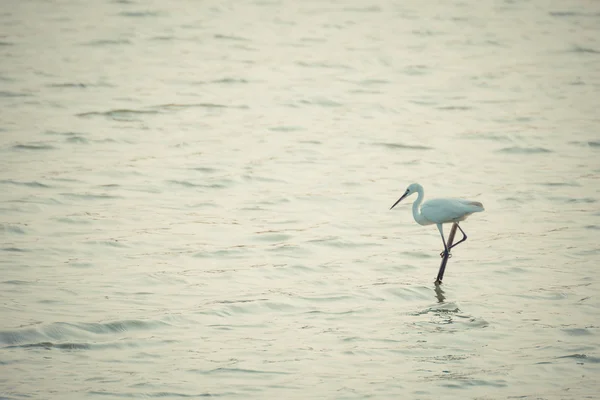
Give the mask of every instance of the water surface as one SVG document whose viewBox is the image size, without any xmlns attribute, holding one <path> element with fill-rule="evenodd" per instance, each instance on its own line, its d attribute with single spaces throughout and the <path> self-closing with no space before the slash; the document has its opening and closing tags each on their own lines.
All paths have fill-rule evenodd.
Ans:
<svg viewBox="0 0 600 400">
<path fill-rule="evenodd" d="M 599 183 L 600 6 L 593 2 L 438 2 L 429 4 L 352 1 L 131 2 L 113 1 L 86 3 L 40 0 L 31 2 L 7 1 L 0 18 L 5 33 L 0 38 L 0 301 L 0 397 L 5 398 L 221 398 L 596 399 L 600 369 L 600 286 L 597 276 L 600 236 Z M 434 287 L 442 246 L 436 227 L 421 227 L 412 220 L 409 203 L 390 208 L 411 182 L 422 183 L 426 197 L 462 197 L 482 202 L 487 209 L 462 224 L 470 238 L 454 250 L 441 288 Z"/>
</svg>

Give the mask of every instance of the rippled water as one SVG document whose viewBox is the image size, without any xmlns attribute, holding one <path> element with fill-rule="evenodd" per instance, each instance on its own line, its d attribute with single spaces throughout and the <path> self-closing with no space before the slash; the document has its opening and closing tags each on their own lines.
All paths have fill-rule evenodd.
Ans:
<svg viewBox="0 0 600 400">
<path fill-rule="evenodd" d="M 597 274 L 600 251 L 600 101 L 600 3 L 588 1 L 467 2 L 269 1 L 89 2 L 8 0 L 0 13 L 0 203 L 1 253 L 0 397 L 10 399 L 194 397 L 252 398 L 569 399 L 598 398 L 600 365 L 600 286 Z M 483 202 L 487 210 L 462 224 L 470 239 L 453 250 L 442 287 L 434 286 L 442 247 L 436 227 L 415 224 L 408 203 L 388 209 L 412 181 L 422 183 L 427 197 L 461 197 Z"/>
</svg>

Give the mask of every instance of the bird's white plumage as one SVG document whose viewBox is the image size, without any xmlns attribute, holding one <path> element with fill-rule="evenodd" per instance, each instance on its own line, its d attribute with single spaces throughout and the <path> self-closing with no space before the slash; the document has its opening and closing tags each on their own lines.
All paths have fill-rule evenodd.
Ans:
<svg viewBox="0 0 600 400">
<path fill-rule="evenodd" d="M 481 204 L 482 203 L 461 199 L 432 199 L 423 203 L 420 209 L 421 215 L 431 222 L 428 224 L 439 223 L 446 223 L 463 221 L 470 215 L 475 212 L 481 212 L 485 210 Z"/>
<path fill-rule="evenodd" d="M 475 212 L 480 212 L 484 211 L 483 205 L 479 202 L 461 199 L 433 199 L 427 201 L 421 205 L 424 197 L 424 192 L 423 188 L 420 184 L 414 183 L 409 185 L 404 194 L 392 207 L 392 208 L 403 199 L 415 193 L 419 194 L 416 200 L 413 204 L 413 216 L 416 222 L 422 225 L 450 223 L 462 221 Z"/>
</svg>

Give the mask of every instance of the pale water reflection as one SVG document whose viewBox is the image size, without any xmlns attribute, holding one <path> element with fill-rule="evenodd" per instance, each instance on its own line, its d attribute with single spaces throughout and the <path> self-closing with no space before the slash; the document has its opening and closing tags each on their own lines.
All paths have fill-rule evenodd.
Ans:
<svg viewBox="0 0 600 400">
<path fill-rule="evenodd" d="M 440 285 L 435 285 L 434 287 L 435 293 L 437 300 L 439 303 L 443 303 L 445 300 L 444 292 Z"/>
</svg>

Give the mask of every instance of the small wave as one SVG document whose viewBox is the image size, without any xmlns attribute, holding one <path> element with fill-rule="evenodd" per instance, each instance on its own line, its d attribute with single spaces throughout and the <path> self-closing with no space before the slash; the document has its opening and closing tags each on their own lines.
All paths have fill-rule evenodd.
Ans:
<svg viewBox="0 0 600 400">
<path fill-rule="evenodd" d="M 314 68 L 335 69 L 344 70 L 348 70 L 352 69 L 351 67 L 346 65 L 340 64 L 333 64 L 322 62 L 308 62 L 300 61 L 295 63 L 298 65 L 304 67 Z"/>
<path fill-rule="evenodd" d="M 28 285 L 32 283 L 33 282 L 28 281 L 18 280 L 10 280 L 2 282 L 3 284 L 12 285 Z"/>
<path fill-rule="evenodd" d="M 193 167 L 189 169 L 205 173 L 214 173 L 218 172 L 218 169 L 210 167 Z"/>
<path fill-rule="evenodd" d="M 286 242 L 287 243 L 273 243 L 265 250 L 271 253 L 287 254 L 293 257 L 300 257 L 304 254 L 310 253 L 305 246 L 300 246 Z"/>
<path fill-rule="evenodd" d="M 99 334 L 108 334 L 116 332 L 125 332 L 133 330 L 148 330 L 169 325 L 167 323 L 159 321 L 135 320 L 124 320 L 120 321 L 116 321 L 103 323 L 80 323 L 72 325 L 89 332 Z"/>
<path fill-rule="evenodd" d="M 413 251 L 402 251 L 401 254 L 416 258 L 423 259 L 437 258 L 437 256 L 435 256 L 430 253 L 421 252 Z"/>
<path fill-rule="evenodd" d="M 0 91 L 0 97 L 27 97 L 31 96 L 31 94 L 25 93 L 16 92 L 4 91 Z"/>
<path fill-rule="evenodd" d="M 475 379 L 472 374 L 457 372 L 445 371 L 441 374 L 437 374 L 429 376 L 424 379 L 434 381 L 440 381 L 440 386 L 450 389 L 460 389 L 467 390 L 475 386 L 479 387 L 486 386 L 494 388 L 504 388 L 509 386 L 506 380 L 502 379 L 491 380 L 481 379 Z"/>
<path fill-rule="evenodd" d="M 234 368 L 220 367 L 214 369 L 203 371 L 201 373 L 210 374 L 220 374 L 224 373 L 235 374 L 268 374 L 287 375 L 290 373 L 283 371 L 261 370 L 252 369 Z M 201 372 L 201 371 L 195 369 L 195 372 Z"/>
<path fill-rule="evenodd" d="M 174 36 L 155 36 L 151 38 L 150 39 L 150 40 L 159 41 L 168 41 L 177 40 L 178 38 Z"/>
<path fill-rule="evenodd" d="M 580 354 L 576 353 L 576 354 L 567 355 L 565 356 L 561 356 L 557 357 L 558 359 L 571 358 L 584 361 L 586 362 L 595 363 L 600 363 L 600 357 L 587 356 L 586 354 Z"/>
<path fill-rule="evenodd" d="M 28 182 L 24 182 L 11 180 L 0 180 L 0 184 L 7 184 L 11 185 L 24 186 L 38 188 L 50 188 L 51 186 L 35 181 Z"/>
<path fill-rule="evenodd" d="M 249 81 L 245 79 L 239 78 L 221 78 L 223 79 L 218 79 L 210 81 L 211 83 L 222 84 L 244 84 L 249 83 Z"/>
<path fill-rule="evenodd" d="M 581 336 L 592 335 L 592 331 L 591 333 L 588 329 L 582 328 L 571 328 L 569 329 L 562 329 L 564 330 L 562 331 L 571 336 Z"/>
<path fill-rule="evenodd" d="M 88 83 L 78 82 L 62 82 L 60 83 L 55 83 L 47 84 L 46 87 L 53 88 L 64 88 L 85 89 L 91 87 L 114 87 L 113 85 L 105 82 Z"/>
<path fill-rule="evenodd" d="M 597 200 L 593 198 L 570 198 L 566 201 L 569 203 L 593 203 L 597 202 Z"/>
<path fill-rule="evenodd" d="M 12 347 L 31 348 L 38 348 L 51 349 L 53 348 L 71 350 L 86 350 L 92 347 L 88 344 L 84 343 L 60 343 L 56 344 L 51 342 L 41 342 L 39 343 L 35 343 L 27 344 L 16 346 L 8 346 L 8 348 Z"/>
<path fill-rule="evenodd" d="M 324 143 L 322 141 L 314 140 L 300 140 L 299 143 L 315 145 L 320 145 Z"/>
<path fill-rule="evenodd" d="M 201 202 L 186 204 L 186 207 L 194 209 L 195 208 L 204 208 L 208 207 L 212 208 L 216 208 L 218 207 L 216 203 L 208 201 L 209 202 Z"/>
<path fill-rule="evenodd" d="M 208 303 L 209 304 L 232 304 L 247 303 L 251 303 L 261 301 L 265 301 L 269 300 L 265 298 L 260 298 L 258 299 L 249 299 L 229 300 L 218 300 Z"/>
<path fill-rule="evenodd" d="M 346 7 L 343 9 L 344 11 L 355 12 L 365 13 L 366 12 L 378 12 L 382 11 L 381 7 L 377 6 L 367 6 L 365 7 Z"/>
<path fill-rule="evenodd" d="M 364 89 L 355 89 L 349 90 L 349 93 L 358 94 L 378 94 L 383 93 L 379 90 L 371 89 L 362 88 Z"/>
<path fill-rule="evenodd" d="M 266 311 L 269 312 L 285 311 L 294 310 L 292 305 L 282 302 L 275 302 L 267 301 L 267 299 L 261 298 L 262 299 L 234 300 L 228 300 L 212 302 L 202 307 L 201 312 L 205 314 L 222 316 L 245 315 L 252 315 Z M 222 325 L 217 329 L 224 330 L 228 330 L 235 329 L 235 326 L 229 325 Z"/>
<path fill-rule="evenodd" d="M 99 139 L 94 142 L 98 143 L 117 143 L 117 140 L 110 138 L 106 138 L 104 139 Z M 133 142 L 125 140 L 124 139 L 123 143 L 127 143 L 131 144 Z"/>
<path fill-rule="evenodd" d="M 566 17 L 579 16 L 586 15 L 581 13 L 572 11 L 555 11 L 553 12 L 549 12 L 549 15 L 557 17 Z"/>
<path fill-rule="evenodd" d="M 71 131 L 63 132 L 51 131 L 47 131 L 43 133 L 47 135 L 58 136 L 66 136 L 68 137 L 79 136 L 83 134 L 76 132 L 69 132 Z"/>
<path fill-rule="evenodd" d="M 45 86 L 47 87 L 60 88 L 86 88 L 87 86 L 86 84 L 82 83 L 58 83 L 54 84 L 49 84 Z"/>
<path fill-rule="evenodd" d="M 426 65 L 412 65 L 403 69 L 403 72 L 408 75 L 412 76 L 416 76 L 425 75 L 430 72 L 431 68 Z M 426 101 L 414 101 L 414 100 L 410 102 L 412 102 L 416 104 L 424 104 L 428 105 L 433 103 Z"/>
<path fill-rule="evenodd" d="M 324 303 L 345 301 L 355 299 L 351 296 L 347 295 L 333 295 L 331 296 L 315 296 L 311 297 L 303 296 L 299 296 L 298 299 L 299 299 L 311 302 Z M 315 310 L 311 311 L 308 311 L 307 314 L 316 314 L 339 315 L 351 314 L 355 312 L 353 310 L 343 311 L 330 311 Z"/>
<path fill-rule="evenodd" d="M 144 115 L 154 115 L 159 112 L 152 110 L 145 110 L 123 109 L 116 109 L 102 112 L 88 112 L 76 114 L 76 116 L 81 117 L 87 117 L 100 116 L 122 121 L 133 120 L 139 116 Z"/>
<path fill-rule="evenodd" d="M 17 144 L 11 147 L 14 149 L 17 150 L 48 150 L 55 149 L 55 147 L 47 144 L 41 143 L 30 143 L 28 144 Z"/>
<path fill-rule="evenodd" d="M 54 181 L 73 183 L 83 183 L 85 182 L 79 179 L 70 178 L 58 177 L 49 178 Z"/>
<path fill-rule="evenodd" d="M 165 322 L 159 321 L 125 320 L 102 323 L 74 323 L 58 322 L 34 328 L 30 328 L 11 330 L 4 330 L 0 331 L 0 344 L 10 346 L 21 346 L 25 345 L 34 346 L 44 343 L 44 344 L 51 343 L 53 347 L 75 343 L 81 343 L 74 339 L 96 338 L 100 335 L 108 335 L 137 330 L 150 330 L 169 325 Z"/>
<path fill-rule="evenodd" d="M 412 313 L 409 315 L 418 316 L 425 315 L 430 313 L 438 315 L 443 314 L 459 314 L 461 311 L 457 305 L 453 302 L 449 302 L 447 303 L 441 303 Z"/>
<path fill-rule="evenodd" d="M 528 202 L 528 200 L 523 199 L 519 197 L 509 196 L 507 197 L 505 197 L 501 200 L 508 202 L 519 203 L 523 204 Z"/>
<path fill-rule="evenodd" d="M 131 41 L 124 39 L 122 40 L 96 40 L 83 43 L 84 45 L 93 46 L 98 46 L 117 45 L 126 45 L 131 44 Z"/>
<path fill-rule="evenodd" d="M 15 348 L 40 348 L 48 350 L 56 349 L 61 350 L 102 350 L 111 349 L 136 348 L 140 346 L 139 341 L 127 340 L 118 340 L 118 341 L 96 342 L 62 342 L 62 343 L 47 341 L 5 346 L 6 349 Z"/>
<path fill-rule="evenodd" d="M 118 14 L 118 15 L 126 17 L 156 17 L 161 15 L 161 13 L 160 12 L 150 11 L 125 11 Z"/>
<path fill-rule="evenodd" d="M 96 194 L 88 193 L 84 194 L 76 193 L 61 193 L 62 196 L 68 197 L 88 200 L 109 199 L 115 199 L 122 198 L 122 196 L 118 196 L 106 194 Z"/>
<path fill-rule="evenodd" d="M 584 147 L 600 147 L 600 141 L 582 141 L 584 142 L 578 141 L 574 141 L 569 143 Z"/>
<path fill-rule="evenodd" d="M 87 241 L 82 242 L 85 244 L 96 245 L 100 245 L 118 248 L 125 248 L 129 246 L 127 246 L 115 239 L 110 240 L 99 241 L 95 240 Z"/>
<path fill-rule="evenodd" d="M 314 105 L 326 107 L 339 107 L 343 106 L 343 104 L 326 98 L 316 98 L 318 99 L 306 100 L 301 100 L 300 102 L 301 104 L 310 105 Z"/>
<path fill-rule="evenodd" d="M 201 103 L 183 104 L 169 103 L 171 104 L 158 105 L 154 107 L 168 110 L 177 109 L 192 108 L 196 107 L 205 108 L 227 108 L 227 106 L 222 104 L 212 103 Z"/>
<path fill-rule="evenodd" d="M 437 306 L 431 307 L 413 315 L 418 316 L 429 314 L 433 317 L 433 320 L 421 321 L 416 322 L 419 326 L 426 327 L 433 330 L 439 330 L 441 326 L 445 326 L 444 330 L 451 330 L 480 329 L 489 327 L 489 323 L 483 319 L 471 316 L 472 315 L 463 314 L 456 304 L 451 302 L 452 303 L 441 303 Z"/>
<path fill-rule="evenodd" d="M 576 187 L 580 186 L 579 184 L 572 182 L 548 182 L 544 183 L 541 183 L 541 185 L 545 186 L 556 187 L 560 187 L 564 186 L 571 187 Z"/>
<path fill-rule="evenodd" d="M 246 109 L 249 107 L 245 105 L 227 105 L 215 103 L 197 103 L 183 104 L 171 103 L 169 104 L 165 104 L 153 106 L 154 109 L 169 111 L 184 109 L 193 108 L 221 109 L 231 108 L 238 109 Z"/>
<path fill-rule="evenodd" d="M 378 143 L 373 143 L 373 145 L 385 147 L 391 149 L 415 150 L 429 150 L 433 149 L 432 147 L 419 145 L 408 145 L 400 143 L 394 143 L 376 142 Z"/>
<path fill-rule="evenodd" d="M 16 225 L 6 224 L 0 224 L 0 230 L 1 230 L 8 233 L 19 234 L 26 234 L 25 230 L 20 227 Z"/>
<path fill-rule="evenodd" d="M 11 252 L 15 252 L 19 253 L 24 252 L 28 252 L 30 251 L 25 249 L 14 247 L 7 247 L 5 248 L 1 248 L 2 251 Z"/>
<path fill-rule="evenodd" d="M 84 219 L 76 219 L 68 217 L 60 217 L 58 218 L 54 218 L 54 220 L 63 223 L 81 225 L 87 225 L 92 223 L 91 221 Z"/>
<path fill-rule="evenodd" d="M 467 106 L 443 106 L 436 108 L 440 110 L 453 111 L 457 111 L 455 110 L 461 111 L 470 110 L 474 108 Z"/>
<path fill-rule="evenodd" d="M 162 397 L 170 398 L 174 397 L 191 398 L 209 397 L 220 396 L 231 396 L 233 393 L 205 393 L 187 394 L 175 392 L 155 392 L 145 393 L 141 396 L 138 392 L 132 393 L 121 392 L 99 391 L 91 390 L 86 393 L 97 396 L 106 396 L 116 398 L 120 397 L 129 398 L 137 398 L 141 397 L 145 398 L 164 398 Z"/>
<path fill-rule="evenodd" d="M 242 258 L 247 256 L 248 246 L 243 245 L 239 245 L 209 252 L 202 251 L 193 254 L 192 257 L 199 258 Z"/>
<path fill-rule="evenodd" d="M 239 36 L 232 35 L 216 34 L 213 37 L 217 39 L 223 40 L 238 41 L 242 41 L 246 42 L 250 41 L 249 39 Z"/>
<path fill-rule="evenodd" d="M 166 180 L 167 183 L 186 187 L 191 188 L 209 188 L 220 189 L 225 188 L 228 186 L 227 185 L 219 183 L 207 184 L 200 184 L 194 183 L 184 180 L 183 181 L 177 180 Z"/>
<path fill-rule="evenodd" d="M 279 132 L 293 132 L 300 131 L 304 130 L 304 128 L 297 126 L 278 126 L 274 127 L 268 128 L 270 131 Z"/>
<path fill-rule="evenodd" d="M 553 151 L 540 147 L 520 147 L 516 146 L 518 147 L 513 147 L 503 148 L 497 151 L 497 152 L 513 154 L 535 154 L 546 153 L 550 153 Z"/>
<path fill-rule="evenodd" d="M 290 235 L 279 233 L 270 233 L 268 234 L 259 234 L 254 238 L 257 240 L 269 242 L 284 242 L 289 240 L 293 237 Z"/>
<path fill-rule="evenodd" d="M 366 79 L 358 82 L 359 85 L 369 86 L 376 85 L 382 85 L 391 83 L 391 81 L 382 79 Z"/>
<path fill-rule="evenodd" d="M 351 241 L 345 240 L 339 237 L 333 236 L 328 237 L 320 238 L 308 240 L 307 243 L 312 243 L 325 246 L 337 248 L 350 248 L 367 247 L 376 246 L 376 244 L 372 243 Z"/>
<path fill-rule="evenodd" d="M 568 51 L 574 53 L 600 54 L 600 51 L 595 49 L 589 48 L 588 47 L 574 46 L 573 48 Z"/>
<path fill-rule="evenodd" d="M 52 197 L 46 197 L 34 196 L 36 197 L 31 197 L 22 199 L 17 201 L 22 205 L 37 204 L 56 205 L 60 205 L 64 204 L 64 203 Z M 18 208 L 9 208 L 4 210 L 8 210 L 12 211 Z"/>
<path fill-rule="evenodd" d="M 462 355 L 446 354 L 448 355 L 443 355 L 423 357 L 419 357 L 419 360 L 427 362 L 437 363 L 444 364 L 448 362 L 449 361 L 459 361 L 466 360 L 472 357 L 470 356 L 472 355 Z"/>
<path fill-rule="evenodd" d="M 68 138 L 64 140 L 69 143 L 84 144 L 88 144 L 89 142 L 89 140 L 83 137 L 79 136 L 73 136 Z"/>
</svg>

